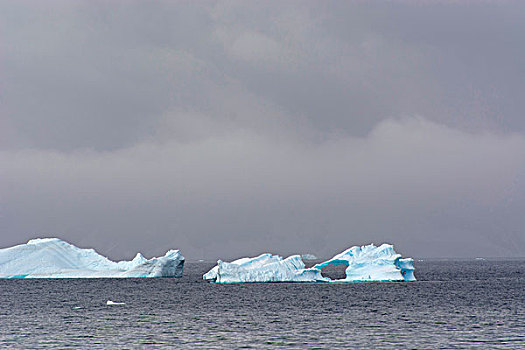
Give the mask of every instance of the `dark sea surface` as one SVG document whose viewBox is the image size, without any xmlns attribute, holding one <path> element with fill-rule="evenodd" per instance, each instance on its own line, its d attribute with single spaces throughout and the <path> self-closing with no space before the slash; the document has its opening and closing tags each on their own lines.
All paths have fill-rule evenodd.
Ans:
<svg viewBox="0 0 525 350">
<path fill-rule="evenodd" d="M 215 285 L 202 281 L 201 277 L 214 263 L 186 263 L 184 278 L 178 279 L 0 280 L 0 348 L 15 349 L 229 349 L 465 349 L 525 349 L 525 260 L 493 261 L 415 261 L 417 282 L 403 283 L 300 284 L 294 283 Z M 122 305 L 107 306 L 107 300 L 126 303 Z"/>
</svg>

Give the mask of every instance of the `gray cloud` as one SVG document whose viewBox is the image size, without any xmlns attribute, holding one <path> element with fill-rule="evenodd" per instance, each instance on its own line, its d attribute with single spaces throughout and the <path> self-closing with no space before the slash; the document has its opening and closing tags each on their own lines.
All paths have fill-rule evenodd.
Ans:
<svg viewBox="0 0 525 350">
<path fill-rule="evenodd" d="M 1 192 L 0 247 L 15 244 L 36 236 L 57 235 L 80 245 L 93 246 L 114 258 L 131 257 L 138 248 L 149 254 L 160 254 L 169 247 L 179 247 L 191 258 L 233 257 L 267 250 L 281 253 L 310 252 L 325 256 L 351 244 L 390 241 L 412 256 L 524 256 L 525 164 L 523 77 L 525 14 L 522 3 L 361 3 L 318 2 L 304 3 L 211 2 L 207 3 L 71 2 L 8 1 L 0 4 L 0 85 L 1 91 L 0 188 Z"/>
<path fill-rule="evenodd" d="M 414 254 L 433 255 L 437 244 L 441 255 L 476 254 L 520 254 L 524 248 L 519 222 L 507 222 L 510 208 L 523 205 L 525 153 L 525 138 L 517 134 L 501 137 L 486 133 L 469 134 L 421 119 L 410 119 L 402 121 L 383 121 L 366 138 L 336 137 L 321 143 L 298 142 L 294 137 L 280 138 L 237 130 L 191 142 L 149 142 L 112 152 L 81 151 L 69 153 L 29 150 L 1 153 L 0 162 L 11 165 L 4 173 L 7 209 L 8 227 L 30 237 L 39 232 L 58 232 L 77 241 L 87 240 L 91 244 L 106 239 L 128 246 L 157 251 L 169 243 L 181 245 L 190 256 L 228 254 L 233 256 L 241 251 L 254 253 L 263 250 L 280 250 L 287 253 L 298 250 L 327 254 L 344 244 L 391 240 Z"/>
</svg>

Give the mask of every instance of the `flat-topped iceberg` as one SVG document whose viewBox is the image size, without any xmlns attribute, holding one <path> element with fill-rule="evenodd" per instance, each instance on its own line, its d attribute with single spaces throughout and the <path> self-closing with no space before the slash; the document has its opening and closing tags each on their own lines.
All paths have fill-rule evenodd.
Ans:
<svg viewBox="0 0 525 350">
<path fill-rule="evenodd" d="M 164 277 L 182 277 L 185 258 L 176 250 L 170 250 L 164 256 L 148 259 L 138 253 L 133 260 L 114 262 L 99 254 L 94 249 L 83 249 L 56 238 L 32 239 L 24 244 L 0 250 L 0 278 L 141 278 Z"/>
<path fill-rule="evenodd" d="M 276 282 L 379 282 L 402 281 L 415 281 L 413 263 L 413 258 L 403 258 L 395 252 L 392 245 L 384 244 L 378 247 L 371 244 L 364 246 L 354 246 L 326 261 L 307 269 L 300 255 L 294 255 L 284 259 L 278 255 L 264 254 L 254 258 L 243 258 L 230 262 L 219 261 L 209 272 L 203 275 L 203 279 L 216 283 Z M 336 265 L 346 265 L 346 278 L 335 280 L 322 276 L 322 268 Z"/>
</svg>

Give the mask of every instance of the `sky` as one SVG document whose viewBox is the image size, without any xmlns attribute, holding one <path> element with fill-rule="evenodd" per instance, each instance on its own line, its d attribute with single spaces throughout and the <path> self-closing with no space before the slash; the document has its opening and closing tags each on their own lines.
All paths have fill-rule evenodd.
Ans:
<svg viewBox="0 0 525 350">
<path fill-rule="evenodd" d="M 525 257 L 525 1 L 154 1 L 52 1 L 0 0 L 0 247 L 8 247 L 38 237 L 59 237 L 81 247 L 91 247 L 113 259 L 131 259 L 138 250 L 148 257 L 162 255 L 168 249 L 180 249 L 187 259 L 228 259 L 268 252 L 281 254 L 310 253 L 326 258 L 353 245 L 391 243 L 406 257 Z"/>
</svg>

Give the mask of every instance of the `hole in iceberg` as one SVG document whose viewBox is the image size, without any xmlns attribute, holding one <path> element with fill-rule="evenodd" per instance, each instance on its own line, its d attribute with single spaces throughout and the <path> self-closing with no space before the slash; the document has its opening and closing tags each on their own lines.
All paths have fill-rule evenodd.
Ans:
<svg viewBox="0 0 525 350">
<path fill-rule="evenodd" d="M 323 277 L 327 277 L 331 279 L 332 280 L 336 280 L 345 279 L 346 277 L 346 271 L 347 265 L 341 264 L 328 264 L 321 269 L 321 274 Z"/>
</svg>

